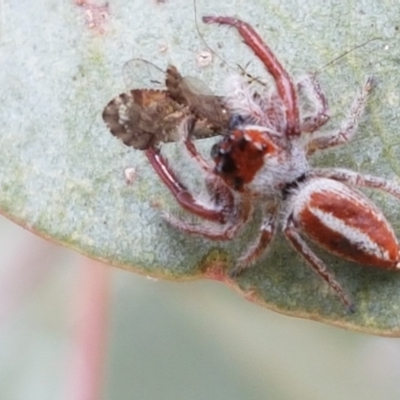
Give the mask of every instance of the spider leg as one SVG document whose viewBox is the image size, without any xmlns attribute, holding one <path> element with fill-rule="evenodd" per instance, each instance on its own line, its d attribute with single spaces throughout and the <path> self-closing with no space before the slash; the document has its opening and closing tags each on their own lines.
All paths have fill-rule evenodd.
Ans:
<svg viewBox="0 0 400 400">
<path fill-rule="evenodd" d="M 240 257 L 235 267 L 230 274 L 232 276 L 236 276 L 241 273 L 245 269 L 250 268 L 254 262 L 262 256 L 267 250 L 276 230 L 276 215 L 277 209 L 275 205 L 268 210 L 268 214 L 264 218 L 262 224 L 260 228 L 259 234 L 255 242 L 249 247 L 247 251 L 244 255 Z"/>
<path fill-rule="evenodd" d="M 188 153 L 208 175 L 213 175 L 213 169 L 210 165 L 202 156 L 198 151 L 192 140 L 190 135 L 195 125 L 196 119 L 193 115 L 188 115 L 183 119 L 177 128 L 178 137 L 182 138 L 182 140 Z"/>
<path fill-rule="evenodd" d="M 315 254 L 301 237 L 296 229 L 292 213 L 286 220 L 283 227 L 283 232 L 288 241 L 301 256 L 305 259 L 308 264 L 335 292 L 351 313 L 354 312 L 354 305 L 348 297 L 344 290 L 328 270 L 324 262 L 315 255 Z"/>
<path fill-rule="evenodd" d="M 332 179 L 349 184 L 350 185 L 358 187 L 364 187 L 378 189 L 383 191 L 392 195 L 400 200 L 400 186 L 394 182 L 386 179 L 369 175 L 360 174 L 354 171 L 338 168 L 327 168 L 325 169 L 312 169 L 310 172 L 310 176 L 321 177 Z"/>
<path fill-rule="evenodd" d="M 295 86 L 292 81 L 291 77 L 274 55 L 270 48 L 266 45 L 258 34 L 248 23 L 232 17 L 222 17 L 204 16 L 202 19 L 204 23 L 214 23 L 234 26 L 242 37 L 244 41 L 253 51 L 256 55 L 263 63 L 276 82 L 277 90 L 279 95 L 286 107 L 287 135 L 290 137 L 296 137 L 300 135 L 299 116 Z"/>
<path fill-rule="evenodd" d="M 340 129 L 311 139 L 308 145 L 308 154 L 312 154 L 315 150 L 319 150 L 343 144 L 351 140 L 356 132 L 359 121 L 364 111 L 368 96 L 374 86 L 374 77 L 368 77 L 360 92 L 356 97 L 351 105 L 349 115 L 343 123 Z"/>
<path fill-rule="evenodd" d="M 205 178 L 205 182 L 207 190 L 211 198 L 211 202 L 216 206 L 220 206 L 227 210 L 231 210 L 234 206 L 234 199 L 231 191 L 221 178 L 215 175 L 214 169 L 210 164 L 198 151 L 190 136 L 191 129 L 194 127 L 194 119 L 190 116 L 183 120 L 178 128 L 180 132 L 179 136 L 183 138 L 183 142 L 190 157 L 192 157 L 203 170 L 206 173 Z"/>
<path fill-rule="evenodd" d="M 230 240 L 236 236 L 253 213 L 253 209 L 250 200 L 246 199 L 241 203 L 237 205 L 237 209 L 241 211 L 232 213 L 229 220 L 221 227 L 202 225 L 195 225 L 181 219 L 175 217 L 168 213 L 164 213 L 163 217 L 167 222 L 176 228 L 186 233 L 191 234 L 199 235 L 212 240 Z"/>
<path fill-rule="evenodd" d="M 198 216 L 211 221 L 222 223 L 226 222 L 229 215 L 229 207 L 225 207 L 224 201 L 226 200 L 226 204 L 232 204 L 231 193 L 229 190 L 225 190 L 223 194 L 228 198 L 224 199 L 221 199 L 221 206 L 207 206 L 197 201 L 183 184 L 179 180 L 168 164 L 164 157 L 160 154 L 160 150 L 152 147 L 144 151 L 146 156 L 156 172 L 180 205 L 188 211 L 193 213 Z"/>
<path fill-rule="evenodd" d="M 307 74 L 300 79 L 297 83 L 298 91 L 303 91 L 308 101 L 311 102 L 315 113 L 306 115 L 301 120 L 301 132 L 312 133 L 328 122 L 330 118 L 329 111 L 329 107 L 325 96 L 319 83 L 316 79 L 314 75 Z"/>
<path fill-rule="evenodd" d="M 205 219 L 223 224 L 228 220 L 234 201 L 232 193 L 222 180 L 213 173 L 213 169 L 209 164 L 198 152 L 195 146 L 189 137 L 195 121 L 195 117 L 188 116 L 182 120 L 177 128 L 179 136 L 182 138 L 186 149 L 189 154 L 199 165 L 206 173 L 206 186 L 208 191 L 211 196 L 212 204 L 208 205 L 198 199 L 194 198 L 187 188 L 182 184 L 170 167 L 167 161 L 161 154 L 159 148 L 151 147 L 144 152 L 156 172 L 181 206 L 188 211 Z"/>
</svg>

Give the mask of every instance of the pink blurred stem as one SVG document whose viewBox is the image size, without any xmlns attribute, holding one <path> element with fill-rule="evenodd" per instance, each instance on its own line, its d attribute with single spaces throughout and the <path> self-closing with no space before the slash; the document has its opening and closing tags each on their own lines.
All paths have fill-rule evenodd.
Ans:
<svg viewBox="0 0 400 400">
<path fill-rule="evenodd" d="M 102 397 L 105 350 L 107 331 L 107 322 L 109 279 L 109 267 L 89 259 L 82 258 L 82 271 L 80 281 L 74 289 L 75 299 L 72 305 L 72 345 L 67 374 L 67 399 L 74 400 L 96 400 Z"/>
</svg>

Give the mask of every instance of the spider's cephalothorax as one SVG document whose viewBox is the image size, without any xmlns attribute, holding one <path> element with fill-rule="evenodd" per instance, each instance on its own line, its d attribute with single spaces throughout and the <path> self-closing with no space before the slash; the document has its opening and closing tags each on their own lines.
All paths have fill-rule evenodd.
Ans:
<svg viewBox="0 0 400 400">
<path fill-rule="evenodd" d="M 373 83 L 371 77 L 366 81 L 350 108 L 347 118 L 336 131 L 315 135 L 314 132 L 328 121 L 328 106 L 324 95 L 313 77 L 307 76 L 295 85 L 287 72 L 251 26 L 240 20 L 228 17 L 203 17 L 204 22 L 230 25 L 236 27 L 245 42 L 261 60 L 277 85 L 259 94 L 254 92 L 241 81 L 235 78 L 233 88 L 228 94 L 225 101 L 231 114 L 240 116 L 240 124 L 213 146 L 211 153 L 213 164 L 202 158 L 188 137 L 184 142 L 188 152 L 204 171 L 211 201 L 207 203 L 191 195 L 185 186 L 179 181 L 157 148 L 146 149 L 146 154 L 157 173 L 183 208 L 213 223 L 205 225 L 195 225 L 169 215 L 165 217 L 172 225 L 187 233 L 199 234 L 214 240 L 228 240 L 233 238 L 251 217 L 254 205 L 261 205 L 264 216 L 258 237 L 239 260 L 233 272 L 237 273 L 248 267 L 265 252 L 279 225 L 290 244 L 336 293 L 347 307 L 352 308 L 352 302 L 319 257 L 314 253 L 301 236 L 305 236 L 328 251 L 345 259 L 386 269 L 400 269 L 400 247 L 391 226 L 382 213 L 371 201 L 352 187 L 366 187 L 380 189 L 400 198 L 400 187 L 393 182 L 340 168 L 316 169 L 310 167 L 307 160 L 308 156 L 315 151 L 346 143 L 353 137 Z M 306 114 L 298 100 L 300 93 L 306 94 L 314 112 Z"/>
<path fill-rule="evenodd" d="M 285 189 L 307 173 L 308 165 L 305 152 L 300 148 L 297 140 L 289 141 L 285 143 L 272 132 L 262 127 L 252 126 L 247 126 L 242 130 L 235 130 L 212 147 L 211 156 L 215 163 L 214 171 L 227 185 L 240 192 L 249 193 L 259 198 L 280 198 Z"/>
</svg>

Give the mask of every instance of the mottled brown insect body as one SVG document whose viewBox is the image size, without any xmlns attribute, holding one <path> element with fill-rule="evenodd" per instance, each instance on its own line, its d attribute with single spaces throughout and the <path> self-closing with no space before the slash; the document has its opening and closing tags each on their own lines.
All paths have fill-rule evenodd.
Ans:
<svg viewBox="0 0 400 400">
<path fill-rule="evenodd" d="M 182 133 L 181 124 L 188 124 L 190 128 L 188 133 L 192 139 L 200 139 L 222 134 L 229 129 L 230 117 L 223 103 L 223 98 L 208 94 L 207 89 L 200 81 L 189 78 L 183 78 L 175 66 L 169 66 L 165 74 L 165 90 L 145 89 L 134 89 L 121 94 L 110 101 L 103 111 L 103 119 L 113 135 L 121 139 L 123 143 L 136 149 L 143 150 L 168 142 L 175 142 L 182 139 Z"/>
</svg>

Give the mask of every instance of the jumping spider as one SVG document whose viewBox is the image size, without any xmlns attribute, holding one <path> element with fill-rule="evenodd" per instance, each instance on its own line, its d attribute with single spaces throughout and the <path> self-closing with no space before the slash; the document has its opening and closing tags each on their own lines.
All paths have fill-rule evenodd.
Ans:
<svg viewBox="0 0 400 400">
<path fill-rule="evenodd" d="M 214 223 L 213 225 L 195 225 L 167 214 L 165 218 L 175 227 L 186 233 L 197 234 L 213 240 L 232 240 L 249 220 L 255 206 L 262 208 L 264 217 L 258 237 L 239 260 L 233 270 L 234 275 L 250 266 L 265 253 L 279 224 L 286 239 L 320 277 L 325 280 L 349 309 L 353 308 L 352 302 L 321 259 L 314 253 L 302 238 L 301 234 L 328 251 L 348 260 L 385 269 L 400 269 L 400 248 L 392 227 L 378 208 L 354 187 L 364 187 L 380 189 L 400 199 L 400 187 L 395 183 L 379 178 L 340 168 L 315 169 L 310 167 L 308 157 L 312 152 L 346 143 L 354 136 L 369 93 L 373 85 L 373 80 L 368 78 L 350 108 L 348 116 L 339 129 L 324 135 L 316 135 L 316 131 L 328 121 L 328 107 L 325 97 L 315 79 L 309 75 L 296 86 L 289 75 L 268 47 L 250 25 L 236 18 L 203 16 L 204 23 L 224 24 L 235 27 L 245 42 L 261 60 L 276 84 L 260 95 L 254 92 L 245 83 L 238 81 L 225 100 L 231 115 L 241 115 L 244 122 L 221 139 L 211 150 L 212 165 L 198 153 L 192 141 L 188 137 L 184 142 L 188 153 L 203 169 L 212 204 L 208 204 L 193 196 L 178 179 L 158 149 L 153 147 L 146 150 L 146 155 L 157 173 L 182 207 L 196 215 Z M 298 98 L 300 91 L 308 93 L 315 106 L 315 115 L 303 115 L 299 107 Z"/>
</svg>

